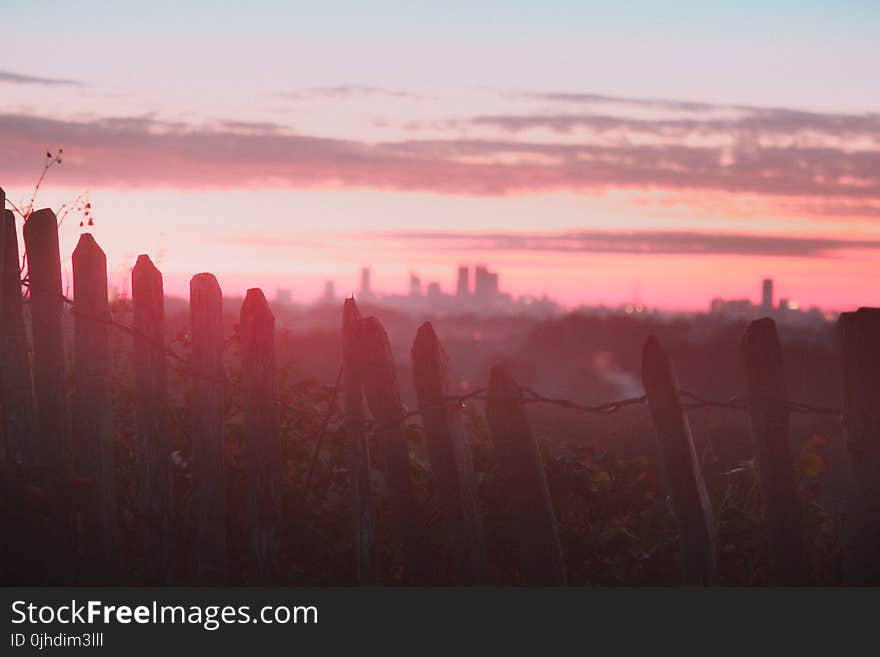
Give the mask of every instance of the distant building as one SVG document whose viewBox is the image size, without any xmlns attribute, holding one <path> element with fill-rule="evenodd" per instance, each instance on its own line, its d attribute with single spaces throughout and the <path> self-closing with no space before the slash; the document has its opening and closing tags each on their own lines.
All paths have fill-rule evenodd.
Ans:
<svg viewBox="0 0 880 657">
<path fill-rule="evenodd" d="M 322 302 L 331 303 L 335 302 L 336 298 L 335 285 L 334 281 L 329 280 L 325 282 L 324 289 L 324 293 L 322 298 Z"/>
<path fill-rule="evenodd" d="M 361 272 L 360 289 L 359 296 L 365 299 L 372 296 L 371 285 L 371 273 L 369 267 L 362 267 Z"/>
<path fill-rule="evenodd" d="M 410 274 L 409 292 L 409 296 L 415 298 L 421 297 L 421 281 L 419 277 L 414 274 Z"/>
<path fill-rule="evenodd" d="M 440 284 L 437 282 L 430 282 L 427 287 L 427 291 L 426 294 L 428 298 L 432 300 L 436 300 L 442 297 L 442 292 Z"/>
<path fill-rule="evenodd" d="M 469 277 L 469 268 L 466 266 L 458 266 L 458 273 L 456 291 L 456 296 L 460 299 L 467 298 L 470 292 Z"/>
<path fill-rule="evenodd" d="M 796 300 L 786 297 L 780 298 L 774 305 L 774 279 L 767 278 L 762 281 L 761 304 L 757 305 L 746 299 L 727 300 L 720 298 L 713 298 L 710 304 L 709 314 L 720 317 L 726 320 L 749 321 L 764 316 L 772 318 L 777 322 L 788 324 L 812 325 L 817 326 L 837 319 L 834 312 L 823 312 L 821 308 L 813 306 L 807 310 L 803 309 Z"/>
<path fill-rule="evenodd" d="M 762 293 L 761 312 L 766 315 L 769 315 L 772 311 L 774 306 L 773 299 L 773 279 L 763 279 L 762 286 Z"/>
<path fill-rule="evenodd" d="M 478 265 L 475 269 L 474 296 L 476 300 L 482 303 L 491 303 L 495 301 L 498 295 L 499 287 L 499 281 L 497 273 L 490 272 L 488 268 L 483 265 Z"/>
<path fill-rule="evenodd" d="M 755 318 L 757 308 L 749 299 L 741 299 L 725 300 L 718 298 L 712 300 L 710 307 L 710 312 L 715 315 L 721 315 L 729 319 L 744 320 L 751 320 Z"/>
</svg>

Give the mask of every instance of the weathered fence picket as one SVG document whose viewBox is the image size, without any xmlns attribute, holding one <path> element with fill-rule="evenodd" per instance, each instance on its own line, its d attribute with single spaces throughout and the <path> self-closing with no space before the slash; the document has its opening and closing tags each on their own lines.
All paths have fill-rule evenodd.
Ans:
<svg viewBox="0 0 880 657">
<path fill-rule="evenodd" d="M 855 486 L 852 495 L 849 523 L 848 550 L 849 558 L 844 565 L 844 577 L 848 584 L 880 585 L 880 468 L 880 308 L 861 308 L 855 312 L 841 313 L 837 325 L 843 368 L 843 403 L 847 448 L 850 453 Z"/>
<path fill-rule="evenodd" d="M 142 532 L 144 581 L 153 584 L 165 583 L 169 576 L 171 549 L 171 475 L 167 409 L 167 380 L 166 357 L 164 350 L 164 299 L 162 275 L 147 255 L 139 255 L 132 272 L 133 327 L 137 335 L 133 341 L 136 394 L 135 405 L 139 462 L 138 501 L 139 522 Z"/>
<path fill-rule="evenodd" d="M 714 519 L 709 498 L 695 451 L 690 427 L 679 399 L 677 386 L 668 356 L 654 336 L 648 338 L 644 346 L 642 362 L 642 378 L 651 415 L 657 431 L 667 487 L 678 527 L 683 585 L 710 585 L 716 582 L 716 552 Z"/>
<path fill-rule="evenodd" d="M 116 556 L 116 508 L 112 402 L 112 385 L 109 338 L 110 315 L 108 301 L 107 263 L 105 254 L 90 233 L 81 236 L 72 256 L 74 299 L 74 354 L 75 358 L 73 415 L 74 421 L 74 462 L 77 474 L 91 481 L 91 490 L 81 513 L 81 527 L 79 533 L 81 557 L 85 564 L 84 581 L 111 581 L 114 574 L 113 562 Z"/>
<path fill-rule="evenodd" d="M 223 440 L 223 411 L 224 391 L 222 293 L 216 278 L 211 273 L 201 273 L 192 278 L 190 284 L 190 317 L 192 348 L 192 404 L 191 466 L 193 495 L 192 509 L 195 528 L 195 561 L 196 581 L 205 584 L 218 584 L 226 581 L 227 569 L 226 536 L 226 497 L 224 475 Z"/>
<path fill-rule="evenodd" d="M 22 289 L 18 242 L 15 218 L 11 210 L 3 210 L 0 228 L 2 232 L 3 268 L 0 272 L 0 286 L 3 290 L 0 312 L 0 404 L 3 410 L 4 459 L 6 467 L 21 471 L 33 463 L 35 425 L 33 387 L 30 367 L 28 342 L 22 302 Z"/>
<path fill-rule="evenodd" d="M 37 445 L 36 459 L 38 464 L 54 477 L 63 479 L 69 475 L 70 423 L 67 383 L 67 363 L 63 329 L 64 304 L 57 224 L 54 212 L 49 209 L 41 209 L 31 214 L 25 223 L 23 232 L 27 256 L 27 274 L 31 303 L 33 350 L 33 375 L 36 413 Z"/>
<path fill-rule="evenodd" d="M 416 501 L 410 474 L 409 454 L 403 421 L 404 412 L 392 354 L 387 334 L 378 319 L 369 317 L 359 321 L 357 331 L 357 363 L 368 407 L 376 424 L 375 431 L 391 502 L 403 548 L 408 582 L 412 584 L 425 583 L 431 574 L 431 566 L 425 541 L 425 528 Z"/>
<path fill-rule="evenodd" d="M 507 500 L 510 505 L 508 523 L 516 554 L 521 585 L 565 586 L 567 577 L 554 510 L 547 483 L 543 462 L 525 410 L 521 389 L 504 366 L 496 366 L 491 369 L 486 404 L 486 415 Z"/>
<path fill-rule="evenodd" d="M 345 430 L 350 472 L 357 583 L 363 585 L 378 585 L 378 567 L 375 551 L 375 524 L 370 475 L 370 457 L 365 428 L 364 396 L 357 361 L 358 344 L 357 333 L 361 316 L 354 298 L 349 298 L 344 301 L 342 328 L 343 358 L 343 394 L 345 413 Z"/>
<path fill-rule="evenodd" d="M 6 234 L 0 225 L 0 272 L 5 271 L 6 250 L 5 247 Z M 4 188 L 0 188 L 0 221 L 3 221 L 6 210 L 6 196 Z M 0 308 L 3 307 L 4 288 L 0 284 Z"/>
<path fill-rule="evenodd" d="M 23 231 L 27 263 L 27 276 L 30 298 L 35 414 L 35 479 L 46 492 L 49 503 L 48 517 L 41 531 L 40 549 L 46 562 L 45 582 L 57 585 L 72 579 L 75 548 L 72 506 L 74 499 L 71 493 L 70 442 L 71 425 L 68 392 L 67 362 L 64 334 L 64 302 L 56 215 L 49 209 L 41 209 L 31 214 L 25 222 Z M 54 559 L 49 556 L 54 552 L 62 556 Z"/>
<path fill-rule="evenodd" d="M 767 524 L 770 551 L 771 583 L 778 585 L 806 584 L 806 570 L 800 505 L 789 443 L 790 425 L 781 347 L 774 321 L 768 317 L 751 322 L 742 341 L 753 437 Z"/>
<path fill-rule="evenodd" d="M 278 571 L 278 550 L 281 526 L 281 452 L 277 392 L 275 337 L 275 320 L 261 289 L 254 288 L 248 290 L 241 308 L 240 319 L 242 386 L 247 466 L 249 542 L 249 581 L 254 584 L 266 584 L 274 582 Z"/>
<path fill-rule="evenodd" d="M 460 405 L 447 401 L 457 392 L 448 357 L 430 322 L 426 322 L 419 327 L 412 349 L 413 378 L 424 429 L 434 483 L 449 539 L 454 565 L 453 581 L 464 586 L 486 583 L 486 558 L 482 523 L 469 443 L 465 431 Z"/>
</svg>

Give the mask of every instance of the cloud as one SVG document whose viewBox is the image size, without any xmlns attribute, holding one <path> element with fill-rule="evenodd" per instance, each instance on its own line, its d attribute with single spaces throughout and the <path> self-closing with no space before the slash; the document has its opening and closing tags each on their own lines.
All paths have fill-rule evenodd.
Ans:
<svg viewBox="0 0 880 657">
<path fill-rule="evenodd" d="M 661 138 L 685 139 L 691 136 L 719 135 L 733 140 L 737 139 L 788 136 L 795 138 L 809 131 L 837 139 L 863 138 L 880 146 L 880 114 L 846 115 L 812 113 L 789 110 L 751 110 L 736 118 L 674 118 L 652 119 L 636 118 L 618 115 L 590 114 L 488 115 L 452 122 L 456 127 L 471 126 L 495 127 L 512 133 L 535 129 L 544 129 L 560 133 L 571 133 L 581 128 L 599 133 L 616 132 L 646 134 Z"/>
<path fill-rule="evenodd" d="M 326 99 L 339 100 L 361 97 L 378 96 L 402 99 L 422 99 L 420 95 L 410 92 L 385 88 L 357 85 L 339 85 L 331 86 L 314 87 L 298 91 L 281 93 L 281 97 L 298 100 Z"/>
<path fill-rule="evenodd" d="M 548 252 L 569 254 L 576 253 L 678 255 L 737 255 L 793 257 L 826 257 L 843 250 L 880 250 L 880 240 L 854 240 L 833 238 L 780 236 L 742 233 L 713 233 L 686 231 L 657 231 L 643 230 L 622 232 L 612 231 L 582 231 L 547 233 L 501 233 L 402 231 L 370 233 L 369 238 L 393 241 L 418 242 L 421 248 L 460 250 Z"/>
<path fill-rule="evenodd" d="M 762 145 L 747 140 L 732 147 L 693 144 L 685 140 L 671 143 L 605 143 L 535 142 L 514 139 L 454 138 L 374 142 L 297 135 L 273 124 L 248 124 L 217 121 L 203 125 L 163 122 L 149 116 L 70 121 L 15 114 L 0 114 L 0 141 L 5 145 L 0 160 L 0 180 L 31 183 L 33 175 L 22 163 L 39 160 L 46 147 L 65 147 L 65 164 L 53 173 L 53 181 L 88 186 L 149 186 L 239 188 L 261 186 L 296 188 L 317 186 L 350 187 L 472 195 L 503 195 L 562 191 L 594 193 L 616 188 L 660 190 L 670 192 L 717 192 L 761 195 L 824 216 L 850 207 L 852 216 L 880 217 L 880 150 L 850 150 L 830 145 Z"/>
<path fill-rule="evenodd" d="M 16 84 L 42 85 L 45 86 L 83 86 L 83 83 L 75 80 L 38 77 L 6 71 L 0 71 L 0 82 Z"/>
<path fill-rule="evenodd" d="M 679 111 L 698 112 L 713 110 L 720 106 L 710 103 L 659 99 L 637 98 L 585 93 L 570 93 L 558 92 L 546 93 L 529 92 L 517 95 L 530 99 L 580 105 L 627 105 L 639 107 Z"/>
</svg>

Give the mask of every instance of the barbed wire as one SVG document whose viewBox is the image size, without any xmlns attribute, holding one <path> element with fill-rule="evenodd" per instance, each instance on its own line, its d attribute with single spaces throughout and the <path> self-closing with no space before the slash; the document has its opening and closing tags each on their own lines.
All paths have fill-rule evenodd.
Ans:
<svg viewBox="0 0 880 657">
<path fill-rule="evenodd" d="M 275 400 L 278 406 L 300 416 L 307 415 L 319 422 L 300 499 L 303 506 L 307 503 L 319 457 L 332 422 L 340 418 L 344 425 L 348 420 L 346 411 L 337 411 L 337 401 L 343 385 L 344 367 L 340 366 L 334 386 L 313 383 L 328 395 L 327 409 L 322 413 L 290 404 L 279 397 Z M 193 378 L 227 386 L 236 385 L 224 371 L 222 378 L 197 371 L 189 361 L 166 345 L 137 329 L 114 319 L 110 316 L 100 317 L 78 311 L 75 302 L 63 294 L 57 293 L 76 317 L 109 325 L 154 348 L 166 357 L 184 366 Z M 546 396 L 527 386 L 519 386 L 521 403 L 549 405 L 589 414 L 608 416 L 631 407 L 648 405 L 647 395 L 625 398 L 594 405 L 582 404 L 571 399 Z M 488 387 L 481 387 L 464 394 L 445 397 L 439 403 L 409 411 L 402 404 L 400 416 L 392 421 L 378 423 L 373 419 L 363 419 L 362 428 L 377 434 L 403 426 L 410 420 L 435 409 L 463 409 L 469 401 L 487 401 Z M 705 409 L 725 409 L 740 412 L 751 410 L 748 396 L 737 395 L 721 400 L 708 399 L 687 390 L 679 390 L 677 396 L 681 409 L 685 411 Z M 827 415 L 843 419 L 842 410 L 785 399 L 784 408 L 793 413 Z M 190 432 L 173 413 L 170 419 L 186 436 Z M 30 282 L 26 279 L 21 282 L 31 291 Z"/>
<path fill-rule="evenodd" d="M 189 360 L 179 354 L 168 346 L 158 341 L 134 327 L 118 321 L 110 317 L 101 317 L 77 310 L 75 301 L 64 294 L 52 291 L 65 304 L 71 307 L 71 315 L 92 322 L 104 324 L 120 330 L 134 338 L 142 341 L 168 358 L 184 366 L 192 377 L 199 380 L 232 388 L 238 385 L 224 372 L 222 377 L 214 376 L 198 371 Z M 295 407 L 280 398 L 276 398 L 275 403 L 301 414 L 310 415 L 316 418 L 324 418 L 323 414 L 299 407 Z M 313 382 L 314 386 L 334 397 L 337 393 L 337 386 L 330 386 L 317 382 Z M 22 285 L 31 290 L 32 286 L 27 278 L 22 280 Z"/>
<path fill-rule="evenodd" d="M 725 400 L 709 400 L 685 390 L 679 390 L 679 396 L 683 399 L 682 408 L 688 410 L 711 408 L 721 408 L 739 411 L 749 411 L 751 407 L 748 397 L 739 395 L 731 397 Z M 826 415 L 838 416 L 842 418 L 844 414 L 843 410 L 790 400 L 784 400 L 784 406 L 791 413 Z"/>
<path fill-rule="evenodd" d="M 645 403 L 647 399 L 645 395 L 617 400 L 598 405 L 590 406 L 580 404 L 568 399 L 554 398 L 547 397 L 540 394 L 528 387 L 521 386 L 519 390 L 530 396 L 522 400 L 526 403 L 539 403 L 558 406 L 584 412 L 602 415 L 609 415 L 629 406 L 640 405 Z"/>
<path fill-rule="evenodd" d="M 748 411 L 750 407 L 747 402 L 747 398 L 740 395 L 736 395 L 724 400 L 709 400 L 685 390 L 680 390 L 678 394 L 681 401 L 682 408 L 689 410 L 708 408 L 722 408 L 740 411 Z"/>
<path fill-rule="evenodd" d="M 230 386 L 235 384 L 225 374 L 220 378 L 196 371 L 189 361 L 166 345 L 159 342 L 135 328 L 108 317 L 100 317 L 77 311 L 75 302 L 64 294 L 55 292 L 63 302 L 72 307 L 72 314 L 85 319 L 110 325 L 153 347 L 169 358 L 187 367 L 193 377 L 211 382 Z M 630 397 L 595 405 L 586 405 L 567 398 L 548 397 L 527 386 L 519 386 L 522 396 L 521 402 L 527 404 L 544 404 L 597 415 L 611 415 L 629 407 L 647 404 L 647 396 Z M 341 389 L 343 371 L 341 366 L 334 386 L 314 383 L 329 396 L 328 408 L 323 414 L 294 406 L 279 398 L 276 403 L 296 413 L 308 415 L 320 420 L 320 428 L 317 434 L 304 493 L 308 495 L 308 486 L 321 445 L 332 421 L 340 418 L 345 420 L 345 413 L 336 413 L 337 398 Z M 369 419 L 363 421 L 364 430 L 379 432 L 404 424 L 409 420 L 437 407 L 455 408 L 464 406 L 467 401 L 486 401 L 487 387 L 482 387 L 465 394 L 445 397 L 439 404 L 414 410 L 405 409 L 397 419 L 382 423 Z M 697 410 L 711 408 L 739 411 L 750 411 L 749 397 L 737 395 L 721 400 L 708 399 L 687 390 L 679 390 L 678 395 L 682 410 Z M 785 399 L 784 406 L 791 413 L 826 415 L 843 418 L 843 410 Z M 30 282 L 25 278 L 21 283 L 31 290 Z"/>
</svg>

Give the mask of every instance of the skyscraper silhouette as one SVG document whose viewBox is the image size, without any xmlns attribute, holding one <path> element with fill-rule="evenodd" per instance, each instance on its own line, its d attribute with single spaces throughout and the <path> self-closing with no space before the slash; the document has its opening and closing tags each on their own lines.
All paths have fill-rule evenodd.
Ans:
<svg viewBox="0 0 880 657">
<path fill-rule="evenodd" d="M 773 279 L 768 278 L 763 280 L 762 287 L 762 293 L 761 312 L 764 314 L 769 314 L 773 309 Z"/>
<path fill-rule="evenodd" d="M 469 294 L 469 268 L 466 266 L 459 266 L 458 273 L 456 291 L 456 296 L 461 299 L 467 297 Z"/>
</svg>

